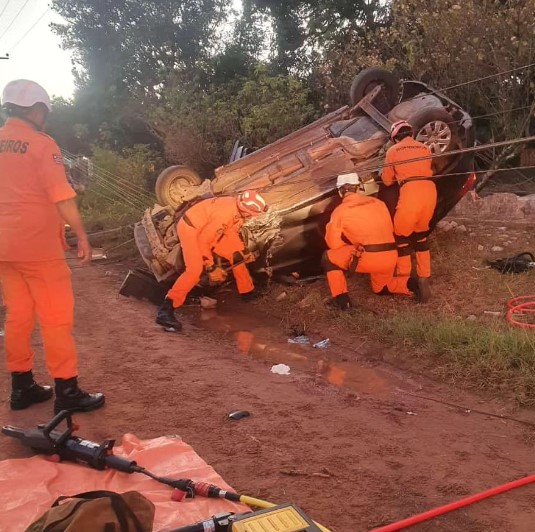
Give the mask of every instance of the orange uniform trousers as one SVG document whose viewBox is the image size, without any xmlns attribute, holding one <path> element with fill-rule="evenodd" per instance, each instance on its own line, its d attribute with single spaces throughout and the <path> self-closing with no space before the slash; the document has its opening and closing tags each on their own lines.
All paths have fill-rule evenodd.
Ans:
<svg viewBox="0 0 535 532">
<path fill-rule="evenodd" d="M 32 370 L 34 354 L 31 345 L 31 338 L 36 316 L 39 322 L 44 348 L 46 363 L 50 375 L 54 378 L 66 379 L 77 376 L 77 354 L 72 333 L 74 309 L 74 298 L 72 290 L 70 269 L 64 259 L 29 262 L 0 262 L 0 280 L 7 312 L 5 327 L 5 347 L 7 358 L 7 367 L 10 372 L 26 372 Z"/>
<path fill-rule="evenodd" d="M 371 288 L 374 293 L 379 293 L 386 287 L 390 293 L 395 293 L 408 295 L 412 294 L 407 287 L 408 276 L 402 277 L 393 277 L 399 255 L 395 249 L 390 251 L 370 252 L 364 251 L 360 254 L 356 268 L 349 273 L 370 273 Z M 327 278 L 332 297 L 348 292 L 347 281 L 343 270 L 349 270 L 357 252 L 356 246 L 348 245 L 335 249 L 330 249 L 326 252 L 328 260 L 334 265 L 340 268 L 327 271 Z"/>
<path fill-rule="evenodd" d="M 421 180 L 422 181 L 409 181 L 401 186 L 400 195 L 393 221 L 395 235 L 400 243 L 398 249 L 397 276 L 409 276 L 411 272 L 411 245 L 405 240 L 414 233 L 428 232 L 430 221 L 434 213 L 437 201 L 437 191 L 434 182 Z M 431 259 L 426 236 L 416 240 L 414 244 L 418 277 L 431 277 Z"/>
<path fill-rule="evenodd" d="M 183 219 L 178 222 L 177 231 L 181 246 L 186 270 L 180 275 L 167 295 L 172 300 L 174 308 L 182 306 L 188 294 L 200 280 L 204 267 L 203 258 L 198 241 L 198 229 L 190 226 Z M 236 232 L 228 232 L 223 235 L 214 248 L 214 252 L 230 262 L 239 294 L 251 292 L 254 288 L 253 282 L 245 263 L 241 262 L 234 267 L 237 258 L 236 253 L 240 254 L 244 249 L 244 243 Z"/>
</svg>

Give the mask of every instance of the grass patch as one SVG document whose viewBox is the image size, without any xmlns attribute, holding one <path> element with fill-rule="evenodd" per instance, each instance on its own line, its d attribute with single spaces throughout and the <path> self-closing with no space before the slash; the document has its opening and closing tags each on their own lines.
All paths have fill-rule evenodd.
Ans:
<svg viewBox="0 0 535 532">
<path fill-rule="evenodd" d="M 386 342 L 391 345 L 403 345 L 407 351 L 412 350 L 413 355 L 432 356 L 436 372 L 456 383 L 464 386 L 497 391 L 506 395 L 512 394 L 520 404 L 534 406 L 535 402 L 535 335 L 528 330 L 514 329 L 495 320 L 484 324 L 472 323 L 459 318 L 429 316 L 418 312 L 400 312 L 379 320 L 371 313 L 359 313 L 357 321 L 351 314 L 337 316 L 335 320 L 349 330 L 356 332 L 366 330 L 370 336 Z"/>
</svg>

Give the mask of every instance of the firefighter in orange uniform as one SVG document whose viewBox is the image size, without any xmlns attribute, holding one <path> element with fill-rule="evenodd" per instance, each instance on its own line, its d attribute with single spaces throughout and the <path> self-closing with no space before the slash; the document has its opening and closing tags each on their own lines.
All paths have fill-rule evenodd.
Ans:
<svg viewBox="0 0 535 532">
<path fill-rule="evenodd" d="M 173 313 L 175 309 L 183 305 L 188 294 L 199 281 L 204 269 L 206 270 L 211 281 L 218 282 L 226 280 L 226 271 L 214 265 L 214 254 L 219 255 L 230 262 L 238 291 L 247 302 L 257 296 L 254 285 L 246 265 L 247 255 L 244 244 L 239 233 L 242 226 L 246 219 L 266 212 L 268 208 L 265 200 L 258 192 L 246 191 L 234 196 L 217 197 L 203 200 L 189 208 L 178 222 L 177 231 L 181 245 L 185 264 L 185 270 L 176 281 L 165 299 L 157 314 L 156 322 L 169 330 L 180 331 L 182 326 Z"/>
<path fill-rule="evenodd" d="M 391 186 L 396 180 L 400 187 L 400 194 L 394 217 L 394 229 L 398 250 L 397 274 L 401 276 L 411 275 L 411 253 L 415 250 L 419 288 L 419 299 L 424 303 L 430 296 L 429 279 L 431 275 L 431 261 L 428 241 L 429 223 L 434 213 L 437 201 L 437 192 L 435 183 L 431 180 L 433 176 L 431 150 L 422 143 L 414 139 L 412 126 L 407 121 L 400 121 L 393 124 L 391 130 L 391 137 L 395 144 L 386 152 L 385 165 L 382 174 L 382 179 L 386 186 Z M 423 160 L 404 162 L 410 160 L 419 158 Z"/>
<path fill-rule="evenodd" d="M 408 276 L 394 276 L 398 256 L 393 231 L 392 221 L 386 205 L 379 199 L 361 194 L 363 190 L 359 177 L 355 172 L 338 176 L 337 187 L 343 202 L 332 212 L 330 221 L 327 225 L 325 239 L 329 249 L 323 255 L 322 264 L 326 274 L 330 290 L 333 297 L 332 304 L 342 310 L 348 310 L 352 307 L 344 271 L 370 274 L 372 291 L 378 295 L 393 294 L 412 295 L 417 289 L 415 281 Z"/>
<path fill-rule="evenodd" d="M 71 273 L 65 260 L 63 242 L 64 222 L 68 223 L 78 238 L 78 255 L 83 263 L 91 261 L 91 248 L 75 200 L 75 194 L 68 183 L 60 150 L 54 141 L 42 132 L 51 107 L 48 94 L 39 84 L 28 80 L 16 80 L 7 84 L 3 91 L 2 104 L 9 119 L 0 130 L 0 280 L 7 311 L 5 326 L 5 346 L 8 368 L 12 376 L 11 408 L 17 410 L 50 399 L 53 394 L 52 387 L 37 385 L 32 374 L 33 354 L 31 337 L 36 315 L 40 325 L 48 371 L 55 381 L 55 412 L 65 409 L 88 411 L 104 405 L 104 395 L 100 393 L 88 394 L 78 387 L 77 352 L 72 334 L 74 301 L 71 283 Z"/>
</svg>

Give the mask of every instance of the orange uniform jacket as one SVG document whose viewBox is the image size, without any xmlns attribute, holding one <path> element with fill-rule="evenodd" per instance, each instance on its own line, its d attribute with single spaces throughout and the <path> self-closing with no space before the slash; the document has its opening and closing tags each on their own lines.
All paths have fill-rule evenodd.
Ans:
<svg viewBox="0 0 535 532">
<path fill-rule="evenodd" d="M 409 237 L 415 233 L 423 233 L 429 230 L 429 225 L 436 207 L 437 197 L 436 183 L 426 178 L 433 177 L 432 158 L 417 161 L 405 162 L 411 159 L 432 156 L 431 150 L 423 144 L 409 137 L 407 137 L 390 147 L 386 154 L 385 163 L 394 165 L 384 167 L 382 177 L 384 182 L 388 187 L 396 181 L 401 185 L 400 195 L 394 218 L 394 228 L 396 236 Z M 431 271 L 430 254 L 427 245 L 426 236 L 420 238 L 416 253 L 417 271 L 419 277 L 430 277 Z M 411 272 L 410 248 L 406 242 L 399 245 L 399 257 L 397 267 L 398 276 L 408 276 Z"/>
<path fill-rule="evenodd" d="M 218 197 L 201 201 L 189 208 L 179 222 L 177 228 L 177 232 L 182 248 L 185 266 L 185 270 L 176 281 L 167 295 L 172 301 L 175 308 L 180 307 L 193 287 L 198 283 L 203 270 L 203 263 L 213 262 L 213 256 L 214 252 L 231 262 L 237 287 L 240 293 L 247 293 L 253 290 L 254 286 L 246 265 L 242 262 L 234 265 L 234 253 L 243 251 L 245 246 L 240 237 L 239 232 L 244 220 L 239 212 L 235 197 Z"/>
<path fill-rule="evenodd" d="M 0 261 L 44 261 L 64 258 L 64 250 L 61 237 L 63 225 L 55 203 L 75 197 L 75 192 L 68 183 L 60 150 L 54 141 L 48 136 L 33 129 L 28 123 L 16 118 L 9 118 L 4 127 L 0 128 Z"/>
<path fill-rule="evenodd" d="M 405 137 L 404 139 L 390 147 L 386 153 L 385 164 L 391 164 L 396 166 L 386 166 L 383 168 L 382 179 L 386 186 L 390 186 L 396 181 L 401 184 L 413 178 L 429 177 L 433 177 L 432 162 L 431 158 L 418 161 L 404 162 L 408 160 L 424 157 L 429 157 L 433 154 L 430 149 L 422 143 L 410 137 Z"/>
<path fill-rule="evenodd" d="M 330 222 L 327 224 L 325 240 L 329 249 L 336 249 L 347 245 L 342 236 L 355 246 L 373 244 L 394 243 L 393 227 L 390 215 L 386 206 L 382 201 L 372 197 L 367 197 L 356 193 L 346 195 L 341 203 L 332 213 Z"/>
<path fill-rule="evenodd" d="M 226 234 L 238 233 L 244 221 L 243 217 L 239 213 L 235 197 L 220 197 L 203 200 L 186 211 L 184 221 L 195 228 L 198 232 L 198 244 L 203 258 L 212 259 L 212 250 L 220 239 Z"/>
<path fill-rule="evenodd" d="M 74 302 L 69 269 L 65 260 L 63 242 L 63 224 L 55 203 L 76 197 L 75 193 L 68 183 L 60 150 L 51 138 L 33 128 L 29 123 L 17 118 L 9 118 L 4 127 L 0 128 L 0 278 L 7 308 L 4 346 L 6 351 L 8 369 L 13 372 L 25 372 L 32 369 L 33 355 L 31 337 L 36 315 L 39 319 L 47 366 L 51 376 L 55 378 L 70 378 L 77 375 L 77 354 L 72 333 Z"/>
<path fill-rule="evenodd" d="M 407 277 L 399 278 L 394 276 L 394 271 L 397 259 L 392 221 L 386 205 L 378 199 L 356 193 L 346 195 L 339 206 L 332 213 L 330 222 L 327 224 L 325 240 L 329 249 L 326 254 L 329 263 L 334 266 L 327 271 L 327 278 L 332 297 L 348 292 L 347 283 L 343 270 L 348 270 L 352 263 L 355 253 L 360 257 L 355 271 L 359 273 L 369 273 L 373 292 L 378 293 L 387 288 L 389 292 L 406 294 L 410 293 L 407 288 Z M 386 244 L 386 249 L 382 251 L 370 251 L 359 249 L 359 246 L 379 245 Z M 392 246 L 389 251 L 388 245 Z"/>
</svg>

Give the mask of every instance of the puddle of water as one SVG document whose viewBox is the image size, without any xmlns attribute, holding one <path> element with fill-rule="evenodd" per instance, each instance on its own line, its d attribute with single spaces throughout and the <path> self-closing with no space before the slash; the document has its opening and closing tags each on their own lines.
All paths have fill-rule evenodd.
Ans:
<svg viewBox="0 0 535 532">
<path fill-rule="evenodd" d="M 206 329 L 224 333 L 231 336 L 239 352 L 255 360 L 259 360 L 274 364 L 284 363 L 290 366 L 293 372 L 297 370 L 308 372 L 320 376 L 332 385 L 360 393 L 367 393 L 379 396 L 387 396 L 398 387 L 402 387 L 405 383 L 400 379 L 380 369 L 367 367 L 350 362 L 340 362 L 334 359 L 342 353 L 333 346 L 323 350 L 313 349 L 311 345 L 293 344 L 287 344 L 287 338 L 276 335 L 272 327 L 259 323 L 258 319 L 253 316 L 232 314 L 226 308 L 225 315 L 218 314 L 217 310 L 203 310 L 200 314 L 200 326 Z"/>
</svg>

